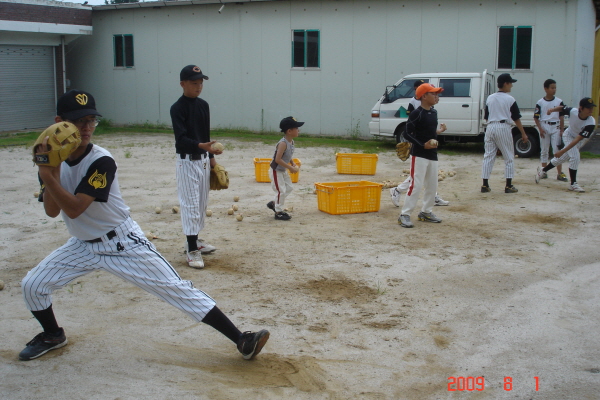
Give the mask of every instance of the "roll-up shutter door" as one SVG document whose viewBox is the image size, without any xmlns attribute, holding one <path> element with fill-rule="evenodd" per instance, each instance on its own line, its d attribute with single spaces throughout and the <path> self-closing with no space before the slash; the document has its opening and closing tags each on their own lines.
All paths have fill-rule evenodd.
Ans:
<svg viewBox="0 0 600 400">
<path fill-rule="evenodd" d="M 55 113 L 55 83 L 53 47 L 45 46 L 0 45 L 0 131 L 4 131 L 28 129 L 38 129 L 52 124 Z"/>
</svg>

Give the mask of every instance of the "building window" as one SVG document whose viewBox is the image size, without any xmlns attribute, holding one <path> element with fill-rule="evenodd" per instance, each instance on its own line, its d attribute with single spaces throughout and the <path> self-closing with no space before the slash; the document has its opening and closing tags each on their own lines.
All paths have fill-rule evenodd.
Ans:
<svg viewBox="0 0 600 400">
<path fill-rule="evenodd" d="M 129 34 L 125 34 L 121 35 L 114 35 L 113 41 L 114 43 L 114 67 L 123 67 L 130 68 L 134 66 L 133 41 L 133 35 Z"/>
<path fill-rule="evenodd" d="M 297 68 L 320 68 L 320 32 L 317 30 L 294 30 L 292 33 L 292 67 Z"/>
<path fill-rule="evenodd" d="M 498 60 L 497 69 L 531 69 L 532 39 L 532 27 L 528 26 L 500 26 L 498 34 Z"/>
</svg>

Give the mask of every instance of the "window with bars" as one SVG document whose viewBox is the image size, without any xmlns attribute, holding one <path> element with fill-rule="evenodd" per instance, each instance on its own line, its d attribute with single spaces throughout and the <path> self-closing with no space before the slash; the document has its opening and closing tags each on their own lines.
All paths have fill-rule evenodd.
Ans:
<svg viewBox="0 0 600 400">
<path fill-rule="evenodd" d="M 133 39 L 133 35 L 129 34 L 119 34 L 113 36 L 114 50 L 114 67 L 121 67 L 130 68 L 134 66 L 134 56 Z"/>
<path fill-rule="evenodd" d="M 292 33 L 292 68 L 320 68 L 320 31 L 316 30 L 294 30 Z"/>
<path fill-rule="evenodd" d="M 532 41 L 532 26 L 500 26 L 498 32 L 498 48 L 497 69 L 505 69 L 514 70 L 518 69 L 523 70 L 531 69 Z"/>
</svg>

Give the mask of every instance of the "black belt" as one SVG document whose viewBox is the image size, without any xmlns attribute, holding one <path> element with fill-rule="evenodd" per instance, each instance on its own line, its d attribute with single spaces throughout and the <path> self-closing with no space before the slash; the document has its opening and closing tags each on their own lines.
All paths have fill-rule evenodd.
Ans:
<svg viewBox="0 0 600 400">
<path fill-rule="evenodd" d="M 502 120 L 498 121 L 492 121 L 489 123 L 505 123 L 508 121 L 506 120 Z"/>
<path fill-rule="evenodd" d="M 109 239 L 109 240 L 117 236 L 117 233 L 113 230 L 112 230 L 106 234 L 107 239 Z M 95 243 L 102 242 L 102 238 L 95 238 L 97 239 L 87 240 L 86 241 L 86 242 L 91 243 Z"/>
<path fill-rule="evenodd" d="M 179 154 L 181 159 L 185 159 L 189 157 L 190 160 L 200 160 L 205 157 L 206 157 L 206 154 L 189 154 L 181 153 Z"/>
<path fill-rule="evenodd" d="M 549 125 L 556 125 L 560 122 L 555 122 L 543 121 L 545 123 Z"/>
</svg>

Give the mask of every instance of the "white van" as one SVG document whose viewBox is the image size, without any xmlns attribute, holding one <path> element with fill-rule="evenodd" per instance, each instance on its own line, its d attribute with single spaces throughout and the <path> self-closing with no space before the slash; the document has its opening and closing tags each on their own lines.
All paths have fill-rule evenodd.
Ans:
<svg viewBox="0 0 600 400">
<path fill-rule="evenodd" d="M 485 70 L 481 73 L 426 73 L 407 75 L 392 86 L 387 86 L 383 95 L 373 108 L 371 114 L 372 119 L 369 125 L 370 134 L 375 136 L 395 138 L 398 143 L 400 136 L 404 130 L 407 117 L 406 112 L 409 102 L 414 95 L 414 83 L 418 80 L 422 80 L 435 86 L 445 88 L 440 95 L 440 101 L 435 107 L 438 112 L 438 120 L 446 124 L 447 130 L 439 136 L 441 142 L 453 142 L 458 143 L 483 141 L 486 125 L 484 118 L 485 112 L 485 102 L 489 94 L 493 93 L 498 90 L 494 76 Z M 529 139 L 529 143 L 523 143 L 521 135 L 515 125 L 513 129 L 513 136 L 515 144 L 515 153 L 521 157 L 529 157 L 539 151 L 539 136 L 533 117 L 534 109 L 521 109 L 523 127 Z"/>
</svg>

